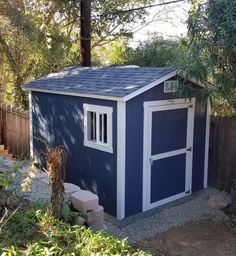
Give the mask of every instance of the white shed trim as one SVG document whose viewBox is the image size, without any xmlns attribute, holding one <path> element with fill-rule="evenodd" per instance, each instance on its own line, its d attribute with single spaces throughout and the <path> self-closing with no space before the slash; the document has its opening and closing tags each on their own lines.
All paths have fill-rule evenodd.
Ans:
<svg viewBox="0 0 236 256">
<path fill-rule="evenodd" d="M 73 92 L 68 92 L 52 90 L 42 89 L 35 88 L 33 89 L 22 89 L 27 90 L 35 92 L 39 92 L 52 94 L 63 95 L 71 96 L 82 97 L 98 99 L 109 100 L 117 101 L 121 101 L 122 99 L 122 98 L 110 96 L 97 95 L 93 94 L 85 94 Z"/>
<path fill-rule="evenodd" d="M 124 102 L 118 102 L 117 105 L 117 219 L 120 220 L 124 218 L 125 218 L 125 167 L 126 145 L 126 103 Z"/>
<path fill-rule="evenodd" d="M 33 127 L 32 112 L 32 94 L 30 90 L 29 95 L 29 118 L 30 134 L 30 158 L 33 159 Z"/>
<path fill-rule="evenodd" d="M 122 98 L 123 101 L 127 101 L 135 97 L 152 88 L 169 79 L 177 74 L 177 70 L 175 70 L 166 75 L 156 80 L 137 90 Z"/>
</svg>

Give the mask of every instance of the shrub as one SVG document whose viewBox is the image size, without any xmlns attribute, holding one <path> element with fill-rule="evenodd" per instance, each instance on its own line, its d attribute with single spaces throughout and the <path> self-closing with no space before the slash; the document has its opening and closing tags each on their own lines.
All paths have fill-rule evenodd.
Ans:
<svg viewBox="0 0 236 256">
<path fill-rule="evenodd" d="M 39 204 L 35 204 L 24 210 L 16 213 L 6 227 L 0 231 L 0 248 L 3 256 L 20 255 L 38 255 L 42 256 L 51 255 L 83 255 L 81 256 L 100 255 L 149 255 L 148 253 L 134 249 L 128 245 L 126 239 L 119 240 L 109 235 L 103 231 L 96 233 L 84 226 L 71 225 L 46 214 L 46 205 Z"/>
</svg>

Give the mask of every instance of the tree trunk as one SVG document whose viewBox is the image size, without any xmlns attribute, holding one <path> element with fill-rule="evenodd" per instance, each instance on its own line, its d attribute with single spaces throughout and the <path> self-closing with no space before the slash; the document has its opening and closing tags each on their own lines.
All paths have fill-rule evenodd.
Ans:
<svg viewBox="0 0 236 256">
<path fill-rule="evenodd" d="M 80 37 L 81 37 L 80 41 L 81 61 L 81 66 L 84 67 L 90 67 L 91 65 L 91 0 L 81 0 L 80 27 Z"/>
<path fill-rule="evenodd" d="M 51 200 L 49 206 L 49 214 L 59 219 L 61 218 L 61 215 L 63 206 L 64 196 L 63 198 L 64 189 L 65 169 L 66 157 L 67 159 L 66 153 L 63 146 L 58 146 L 54 148 L 51 148 L 47 146 L 47 150 L 46 161 L 48 175 L 49 179 L 49 183 L 51 187 L 52 191 Z"/>
</svg>

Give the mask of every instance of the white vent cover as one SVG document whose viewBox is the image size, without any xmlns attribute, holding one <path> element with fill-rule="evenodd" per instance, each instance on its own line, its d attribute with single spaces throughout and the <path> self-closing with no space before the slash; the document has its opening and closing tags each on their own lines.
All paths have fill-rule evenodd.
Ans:
<svg viewBox="0 0 236 256">
<path fill-rule="evenodd" d="M 165 81 L 164 84 L 164 93 L 173 93 L 177 92 L 179 85 L 179 81 L 177 80 L 168 80 L 170 81 Z"/>
</svg>

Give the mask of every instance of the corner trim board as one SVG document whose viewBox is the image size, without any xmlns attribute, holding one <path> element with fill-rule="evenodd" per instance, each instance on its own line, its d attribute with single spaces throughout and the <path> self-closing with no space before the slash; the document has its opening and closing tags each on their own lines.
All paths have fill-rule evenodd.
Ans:
<svg viewBox="0 0 236 256">
<path fill-rule="evenodd" d="M 125 167 L 126 145 L 126 103 L 124 102 L 117 102 L 117 219 L 120 220 L 124 218 L 125 218 Z"/>
<path fill-rule="evenodd" d="M 210 126 L 210 116 L 211 106 L 209 98 L 207 101 L 206 119 L 206 124 L 205 141 L 205 151 L 204 168 L 204 188 L 207 188 L 208 178 L 208 168 L 209 150 L 209 144 Z"/>
<path fill-rule="evenodd" d="M 33 128 L 32 113 L 32 93 L 30 90 L 29 95 L 29 118 L 30 134 L 30 158 L 33 159 Z"/>
</svg>

